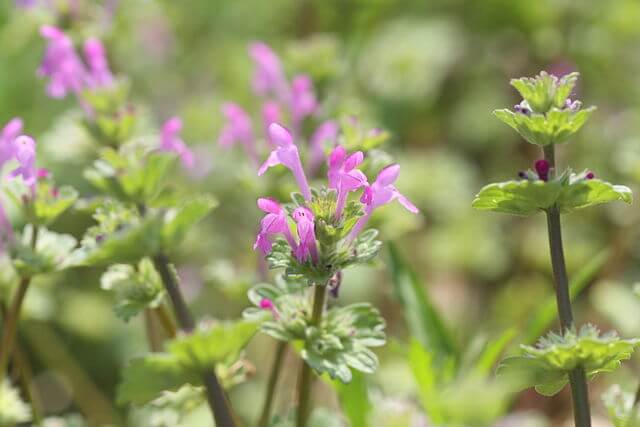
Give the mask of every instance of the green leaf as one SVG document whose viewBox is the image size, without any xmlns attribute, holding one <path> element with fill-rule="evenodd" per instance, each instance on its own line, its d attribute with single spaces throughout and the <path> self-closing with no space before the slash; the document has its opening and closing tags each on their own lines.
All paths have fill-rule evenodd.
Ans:
<svg viewBox="0 0 640 427">
<path fill-rule="evenodd" d="M 36 223 L 43 225 L 48 225 L 54 222 L 57 218 L 74 204 L 78 197 L 77 191 L 71 187 L 65 186 L 56 189 L 49 184 L 46 180 L 40 180 L 38 183 L 37 195 L 33 204 L 34 215 Z"/>
<path fill-rule="evenodd" d="M 559 79 L 555 76 L 543 71 L 539 75 L 532 78 L 525 77 L 511 80 L 511 85 L 516 88 L 522 97 L 536 113 L 545 113 L 552 107 L 561 108 L 565 106 L 565 102 L 571 93 L 580 74 L 575 72 L 565 75 Z"/>
<path fill-rule="evenodd" d="M 532 316 L 522 340 L 526 344 L 534 343 L 549 327 L 553 323 L 557 316 L 556 311 L 557 304 L 555 295 L 549 295 L 543 302 Z M 569 285 L 570 297 L 572 301 L 590 284 L 595 276 L 599 273 L 610 257 L 611 253 L 608 249 L 600 252 L 591 258 L 573 277 Z"/>
<path fill-rule="evenodd" d="M 486 210 L 517 215 L 530 215 L 539 212 L 552 206 L 558 198 L 562 187 L 560 181 L 555 180 L 549 182 L 545 182 L 541 180 L 519 180 L 490 184 L 482 188 L 471 204 L 473 208 L 481 210 Z"/>
<path fill-rule="evenodd" d="M 120 404 L 129 403 L 144 404 L 156 398 L 164 391 L 176 391 L 185 384 L 199 385 L 201 381 L 199 372 L 182 365 L 173 354 L 150 354 L 143 357 L 133 359 L 123 371 L 123 379 L 118 388 L 117 399 Z"/>
<path fill-rule="evenodd" d="M 487 343 L 482 353 L 478 359 L 474 367 L 474 372 L 480 376 L 484 376 L 490 373 L 503 351 L 511 342 L 515 337 L 518 331 L 514 328 L 509 328 L 496 339 Z"/>
<path fill-rule="evenodd" d="M 589 180 L 579 180 L 564 187 L 558 199 L 557 203 L 561 212 L 570 212 L 574 210 L 605 203 L 617 201 L 622 201 L 628 204 L 632 204 L 632 192 L 628 187 L 620 185 L 613 185 L 607 182 L 597 179 L 591 179 Z"/>
<path fill-rule="evenodd" d="M 147 308 L 155 308 L 161 304 L 165 294 L 164 288 L 159 275 L 155 269 L 152 262 L 149 258 L 144 258 L 139 263 L 137 267 L 127 264 L 117 264 L 111 265 L 101 278 L 101 288 L 114 292 L 116 301 L 114 309 L 116 315 L 126 321 L 135 316 Z"/>
<path fill-rule="evenodd" d="M 529 143 L 541 146 L 546 146 L 552 144 L 560 144 L 568 141 L 571 136 L 578 132 L 595 110 L 595 106 L 590 108 L 577 111 L 573 111 L 569 109 L 561 109 L 554 108 L 545 115 L 534 113 L 530 114 L 516 113 L 506 109 L 496 110 L 492 113 L 500 120 L 514 129 Z"/>
<path fill-rule="evenodd" d="M 163 246 L 166 248 L 174 247 L 181 240 L 188 230 L 210 213 L 217 205 L 217 201 L 210 196 L 200 196 L 183 202 L 181 206 L 167 211 L 165 215 L 162 231 L 162 236 Z"/>
<path fill-rule="evenodd" d="M 31 421 L 31 409 L 20 397 L 19 392 L 5 379 L 0 385 L 0 427 L 12 427 L 20 423 L 23 423 Z"/>
<path fill-rule="evenodd" d="M 336 389 L 343 412 L 349 421 L 352 427 L 369 427 L 369 417 L 372 411 L 372 404 L 370 400 L 366 379 L 363 374 L 355 372 L 351 381 L 348 385 L 337 381 L 332 382 Z"/>
<path fill-rule="evenodd" d="M 621 361 L 629 359 L 635 348 L 640 342 L 634 339 L 626 340 L 621 339 L 614 333 L 600 335 L 597 329 L 591 325 L 584 325 L 578 334 L 572 330 L 567 331 L 563 337 L 552 332 L 545 337 L 541 338 L 536 347 L 522 345 L 523 356 L 507 358 L 502 364 L 498 372 L 521 381 L 523 388 L 534 386 L 539 393 L 547 395 L 552 395 L 560 391 L 568 381 L 568 373 L 577 367 L 583 367 L 588 378 L 592 378 L 599 373 L 613 371 L 621 365 Z"/>
<path fill-rule="evenodd" d="M 557 205 L 561 213 L 569 213 L 582 208 L 615 201 L 622 201 L 630 205 L 632 198 L 631 190 L 624 186 L 615 185 L 596 179 L 586 179 L 587 171 L 577 175 L 567 171 L 563 174 L 548 182 L 537 179 L 524 179 L 490 184 L 482 188 L 472 203 L 473 207 L 480 210 L 486 210 L 517 215 L 530 215 Z"/>
<path fill-rule="evenodd" d="M 213 368 L 216 364 L 231 360 L 235 360 L 254 335 L 258 326 L 255 322 L 247 321 L 238 321 L 236 322 L 223 322 L 199 328 L 189 335 L 178 337 L 167 345 L 168 351 L 175 356 L 180 363 L 194 370 L 205 372 Z"/>
<path fill-rule="evenodd" d="M 394 244 L 388 243 L 390 265 L 395 294 L 403 308 L 403 312 L 411 335 L 417 339 L 424 348 L 430 349 L 440 358 L 447 358 L 452 357 L 457 359 L 458 355 L 455 343 L 439 314 L 434 307 L 424 286 L 418 278 L 416 273 L 409 267 Z"/>
<path fill-rule="evenodd" d="M 29 223 L 10 248 L 11 257 L 15 268 L 21 277 L 29 277 L 34 275 L 48 273 L 65 269 L 72 263 L 72 252 L 76 245 L 76 240 L 73 236 L 52 232 L 42 226 L 38 228 L 37 241 L 35 251 L 32 244 L 34 227 Z"/>
</svg>

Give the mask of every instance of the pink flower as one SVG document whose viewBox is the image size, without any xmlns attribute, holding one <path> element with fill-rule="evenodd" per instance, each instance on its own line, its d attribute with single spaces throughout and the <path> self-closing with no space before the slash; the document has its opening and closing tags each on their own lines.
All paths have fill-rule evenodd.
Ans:
<svg viewBox="0 0 640 427">
<path fill-rule="evenodd" d="M 276 147 L 270 154 L 267 160 L 263 163 L 259 169 L 258 174 L 260 176 L 269 168 L 281 164 L 291 170 L 297 182 L 302 194 L 306 200 L 311 200 L 312 196 L 301 162 L 298 150 L 293 141 L 292 135 L 288 130 L 276 123 L 269 125 L 269 135 L 272 142 Z"/>
<path fill-rule="evenodd" d="M 279 205 L 277 201 L 267 198 L 260 198 L 257 203 L 259 208 L 266 213 L 261 222 L 260 229 L 253 247 L 254 250 L 259 249 L 265 255 L 271 252 L 272 248 L 271 237 L 281 233 L 295 252 L 297 245 L 289 227 L 287 216 L 287 212 Z"/>
<path fill-rule="evenodd" d="M 347 157 L 346 151 L 343 146 L 338 146 L 331 153 L 328 160 L 328 174 L 329 188 L 336 190 L 337 194 L 336 210 L 335 214 L 337 218 L 341 218 L 349 192 L 355 191 L 360 188 L 368 185 L 367 177 L 356 167 L 361 164 L 364 158 L 363 152 L 359 151 Z"/>
<path fill-rule="evenodd" d="M 174 152 L 179 156 L 184 167 L 189 168 L 193 167 L 194 163 L 194 157 L 191 151 L 182 140 L 179 135 L 183 127 L 182 120 L 177 117 L 172 117 L 163 124 L 160 137 L 160 150 L 168 152 Z"/>
<path fill-rule="evenodd" d="M 263 123 L 265 135 L 268 135 L 268 131 L 269 127 L 272 123 L 277 123 L 281 121 L 281 113 L 279 104 L 273 101 L 268 101 L 264 103 L 262 109 L 262 113 Z"/>
<path fill-rule="evenodd" d="M 255 164 L 258 164 L 258 158 L 255 149 L 255 140 L 253 135 L 251 119 L 247 113 L 237 104 L 229 102 L 224 104 L 222 108 L 222 112 L 226 119 L 226 123 L 221 132 L 218 139 L 219 144 L 224 147 L 230 147 L 238 143 L 243 145 L 248 155 Z"/>
<path fill-rule="evenodd" d="M 365 204 L 365 215 L 360 218 L 350 233 L 349 238 L 352 240 L 359 234 L 369 219 L 375 209 L 396 200 L 409 211 L 413 213 L 418 213 L 417 207 L 398 191 L 394 184 L 399 175 L 400 169 L 400 165 L 394 164 L 383 169 L 378 175 L 373 184 L 366 186 L 365 190 L 361 198 L 361 202 Z"/>
<path fill-rule="evenodd" d="M 292 82 L 290 105 L 292 120 L 292 126 L 297 135 L 300 132 L 302 124 L 305 118 L 315 113 L 318 106 L 314 91 L 312 80 L 307 75 L 301 75 L 294 78 Z"/>
<path fill-rule="evenodd" d="M 293 211 L 292 217 L 297 224 L 297 231 L 300 242 L 294 253 L 299 262 L 304 262 L 311 258 L 312 263 L 316 264 L 319 260 L 317 245 L 315 234 L 314 217 L 313 213 L 308 209 L 304 207 L 299 207 Z"/>
<path fill-rule="evenodd" d="M 13 142 L 16 137 L 22 132 L 23 124 L 22 120 L 19 118 L 13 118 L 8 122 L 0 132 L 0 168 L 8 161 L 14 158 L 14 147 Z"/>
<path fill-rule="evenodd" d="M 11 178 L 21 176 L 25 184 L 34 190 L 38 174 L 37 169 L 35 165 L 36 159 L 35 141 L 30 136 L 22 135 L 14 139 L 12 143 L 14 156 L 18 162 L 19 166 L 10 173 Z"/>
<path fill-rule="evenodd" d="M 63 98 L 70 92 L 78 94 L 82 91 L 86 84 L 87 80 L 87 72 L 84 65 L 78 55 L 70 38 L 61 30 L 55 27 L 46 25 L 41 27 L 40 33 L 48 42 L 43 61 L 37 73 L 42 77 L 49 77 L 49 82 L 47 86 L 47 91 L 48 95 L 54 98 Z"/>
<path fill-rule="evenodd" d="M 261 96 L 275 96 L 280 102 L 287 103 L 289 90 L 288 85 L 280 59 L 268 45 L 260 42 L 254 42 L 249 45 L 249 54 L 256 67 L 253 78 L 253 88 L 256 93 Z"/>
<path fill-rule="evenodd" d="M 324 151 L 324 147 L 326 143 L 333 145 L 335 144 L 338 134 L 339 128 L 337 123 L 332 120 L 328 120 L 319 125 L 313 134 L 310 139 L 311 154 L 310 155 L 309 169 L 312 171 L 316 171 L 324 161 L 325 157 Z"/>
<path fill-rule="evenodd" d="M 90 71 L 88 78 L 88 85 L 93 88 L 110 86 L 113 82 L 113 76 L 110 70 L 104 47 L 101 41 L 95 38 L 86 39 L 84 46 L 84 55 Z"/>
</svg>

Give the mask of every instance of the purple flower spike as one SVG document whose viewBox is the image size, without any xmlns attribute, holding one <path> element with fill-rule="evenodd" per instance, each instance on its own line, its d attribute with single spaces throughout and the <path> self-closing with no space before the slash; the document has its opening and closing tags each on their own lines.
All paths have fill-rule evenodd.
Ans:
<svg viewBox="0 0 640 427">
<path fill-rule="evenodd" d="M 299 262 L 304 262 L 311 258 L 312 263 L 317 264 L 319 258 L 316 239 L 315 235 L 314 216 L 310 210 L 304 207 L 300 207 L 295 209 L 292 216 L 297 225 L 297 231 L 300 241 L 298 247 L 294 252 L 296 257 Z"/>
<path fill-rule="evenodd" d="M 307 201 L 311 200 L 312 196 L 300 159 L 299 153 L 291 134 L 287 129 L 276 123 L 269 125 L 269 135 L 272 142 L 277 148 L 272 151 L 267 159 L 260 167 L 258 173 L 259 176 L 263 175 L 268 168 L 281 164 L 291 170 L 297 182 L 302 194 Z"/>
<path fill-rule="evenodd" d="M 324 161 L 325 156 L 324 151 L 324 147 L 326 143 L 333 145 L 335 144 L 338 134 L 339 129 L 338 125 L 335 121 L 329 120 L 319 125 L 315 132 L 313 134 L 310 139 L 311 153 L 311 158 L 309 164 L 309 169 L 313 172 L 317 170 Z"/>
<path fill-rule="evenodd" d="M 281 121 L 281 114 L 280 107 L 278 103 L 273 101 L 268 101 L 263 104 L 262 110 L 262 116 L 264 129 L 264 133 L 268 136 L 269 132 L 268 133 L 269 126 L 273 123 L 277 123 Z M 269 140 L 269 138 L 266 139 Z"/>
<path fill-rule="evenodd" d="M 341 218 L 349 192 L 357 190 L 368 185 L 367 177 L 359 170 L 355 168 L 361 164 L 364 158 L 363 152 L 359 151 L 347 157 L 346 151 L 343 146 L 338 146 L 332 152 L 329 157 L 328 164 L 328 174 L 329 188 L 336 190 L 337 194 L 336 210 L 335 214 L 337 218 Z"/>
<path fill-rule="evenodd" d="M 9 174 L 13 178 L 21 176 L 25 184 L 31 188 L 34 192 L 38 174 L 35 164 L 36 160 L 36 152 L 34 139 L 25 135 L 20 135 L 12 141 L 14 155 L 19 164 L 19 166 Z"/>
<path fill-rule="evenodd" d="M 183 127 L 182 120 L 177 117 L 172 117 L 163 124 L 160 137 L 160 150 L 167 152 L 173 152 L 179 156 L 184 167 L 188 169 L 193 167 L 195 160 L 192 152 L 191 151 L 182 140 L 179 135 Z"/>
<path fill-rule="evenodd" d="M 259 208 L 266 213 L 261 222 L 260 230 L 253 247 L 254 250 L 259 249 L 265 255 L 269 254 L 272 249 L 271 237 L 282 233 L 294 252 L 297 248 L 297 245 L 289 227 L 286 211 L 281 207 L 277 201 L 267 198 L 260 198 L 257 202 Z"/>
<path fill-rule="evenodd" d="M 250 159 L 257 165 L 258 163 L 258 157 L 255 150 L 255 140 L 253 135 L 251 119 L 247 113 L 237 104 L 231 102 L 223 104 L 222 111 L 226 119 L 226 125 L 224 126 L 218 139 L 219 144 L 224 147 L 230 147 L 238 143 L 242 144 Z"/>
<path fill-rule="evenodd" d="M 0 168 L 8 161 L 14 157 L 14 147 L 13 142 L 16 137 L 22 132 L 23 124 L 22 120 L 19 118 L 14 118 L 6 124 L 0 133 Z"/>
<path fill-rule="evenodd" d="M 548 181 L 549 176 L 550 166 L 548 161 L 544 159 L 539 159 L 541 160 L 536 161 L 534 165 L 534 167 L 539 177 L 542 181 Z"/>
<path fill-rule="evenodd" d="M 90 73 L 88 77 L 89 85 L 94 88 L 110 86 L 113 82 L 113 76 L 110 70 L 104 46 L 100 40 L 93 38 L 89 38 L 84 45 L 84 55 L 90 70 Z"/>
<path fill-rule="evenodd" d="M 37 73 L 42 77 L 49 77 L 49 82 L 47 86 L 47 91 L 48 95 L 54 98 L 64 98 L 69 92 L 79 94 L 85 86 L 87 81 L 87 72 L 83 63 L 77 54 L 70 38 L 61 30 L 52 26 L 43 26 L 40 30 L 41 34 L 48 42 L 43 61 Z"/>
<path fill-rule="evenodd" d="M 318 106 L 314 91 L 312 79 L 305 75 L 301 75 L 294 78 L 292 82 L 291 99 L 290 105 L 292 118 L 293 129 L 297 130 L 295 134 L 299 133 L 300 129 L 305 118 L 315 113 Z"/>
<path fill-rule="evenodd" d="M 253 79 L 253 88 L 257 95 L 264 96 L 274 95 L 280 102 L 287 102 L 289 90 L 288 86 L 281 62 L 276 53 L 266 44 L 259 42 L 249 44 L 249 54 L 256 67 Z"/>
<path fill-rule="evenodd" d="M 360 218 L 350 233 L 350 240 L 355 239 L 367 222 L 375 209 L 396 200 L 404 207 L 412 213 L 418 213 L 417 207 L 410 202 L 407 198 L 398 191 L 394 184 L 399 175 L 400 169 L 400 165 L 394 164 L 383 169 L 378 175 L 373 184 L 366 186 L 360 201 L 365 204 L 365 215 Z"/>
</svg>

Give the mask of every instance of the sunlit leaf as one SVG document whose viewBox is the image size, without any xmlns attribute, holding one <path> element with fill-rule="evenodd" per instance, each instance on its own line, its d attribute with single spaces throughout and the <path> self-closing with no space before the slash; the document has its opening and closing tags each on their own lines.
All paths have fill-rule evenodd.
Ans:
<svg viewBox="0 0 640 427">
<path fill-rule="evenodd" d="M 217 205 L 217 201 L 213 198 L 209 196 L 201 196 L 183 202 L 179 207 L 168 210 L 165 215 L 162 231 L 162 236 L 163 246 L 168 248 L 173 247 L 180 241 L 187 231 L 206 216 Z"/>
</svg>

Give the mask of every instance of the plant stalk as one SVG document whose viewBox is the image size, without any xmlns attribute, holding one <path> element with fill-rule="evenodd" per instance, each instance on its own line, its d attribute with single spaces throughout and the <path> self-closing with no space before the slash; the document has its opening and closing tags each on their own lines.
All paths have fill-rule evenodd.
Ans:
<svg viewBox="0 0 640 427">
<path fill-rule="evenodd" d="M 19 284 L 9 310 L 5 319 L 4 332 L 2 336 L 2 341 L 0 345 L 0 383 L 5 378 L 9 362 L 11 358 L 15 344 L 15 340 L 17 324 L 26 293 L 28 289 L 31 279 L 29 278 L 22 278 Z"/>
<path fill-rule="evenodd" d="M 297 427 L 305 427 L 310 413 L 310 403 L 311 387 L 313 380 L 313 374 L 311 368 L 303 359 L 299 378 L 298 399 Z M 316 285 L 314 290 L 313 309 L 311 321 L 311 326 L 318 326 L 321 321 L 324 309 L 326 294 L 326 286 Z"/>
<path fill-rule="evenodd" d="M 287 343 L 283 341 L 278 341 L 277 345 L 276 352 L 268 382 L 266 395 L 261 416 L 259 420 L 258 427 L 267 427 L 270 420 L 275 395 L 275 391 L 282 368 L 282 366 L 287 347 Z"/>
<path fill-rule="evenodd" d="M 161 277 L 166 290 L 171 300 L 178 323 L 180 328 L 184 333 L 189 334 L 195 329 L 195 322 L 193 317 L 187 306 L 173 272 L 170 270 L 168 257 L 161 253 L 153 257 L 154 264 Z M 206 391 L 207 400 L 212 411 L 217 427 L 235 427 L 238 425 L 224 391 L 214 370 L 212 370 L 203 374 L 203 381 Z"/>
<path fill-rule="evenodd" d="M 554 279 L 557 305 L 562 335 L 574 325 L 563 246 L 561 229 L 560 214 L 557 206 L 553 206 L 546 211 L 551 261 Z M 572 394 L 575 427 L 591 427 L 591 422 L 588 389 L 585 371 L 580 365 L 569 373 Z M 550 166 L 550 179 L 555 176 L 555 146 L 551 144 L 544 147 L 544 155 Z"/>
</svg>

